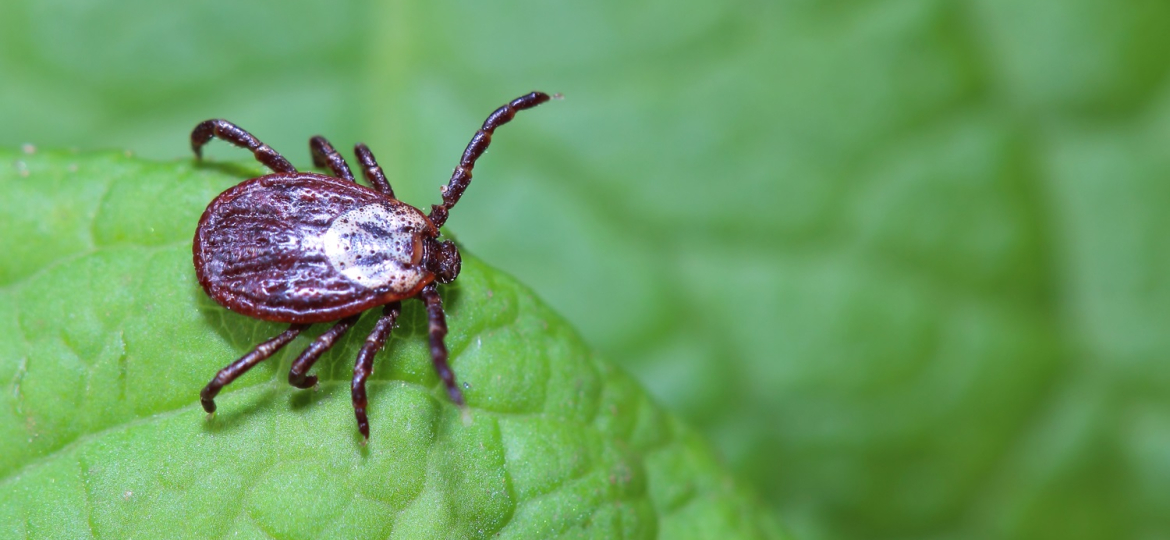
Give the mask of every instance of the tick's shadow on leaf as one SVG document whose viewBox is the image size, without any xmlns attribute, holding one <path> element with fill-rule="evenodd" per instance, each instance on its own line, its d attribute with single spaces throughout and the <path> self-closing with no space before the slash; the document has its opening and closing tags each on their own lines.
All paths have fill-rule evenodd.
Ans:
<svg viewBox="0 0 1170 540">
<path fill-rule="evenodd" d="M 308 410 L 312 407 L 319 407 L 321 402 L 332 397 L 330 391 L 318 387 L 310 389 L 298 389 L 290 394 L 288 400 L 289 409 L 295 412 L 304 412 Z"/>
<path fill-rule="evenodd" d="M 220 337 L 243 355 L 260 343 L 277 335 L 288 327 L 284 324 L 265 322 L 232 312 L 214 302 L 197 283 L 193 283 L 189 293 L 197 306 L 207 329 L 216 332 Z M 237 358 L 223 358 L 223 365 L 235 360 Z"/>
<path fill-rule="evenodd" d="M 260 388 L 257 394 L 247 397 L 245 403 L 234 402 L 230 404 L 220 404 L 215 414 L 205 419 L 203 426 L 204 430 L 211 433 L 224 433 L 234 431 L 245 425 L 246 422 L 259 422 L 264 420 L 263 415 L 256 414 L 261 410 L 274 408 L 279 390 L 273 387 Z"/>
<path fill-rule="evenodd" d="M 463 292 L 459 282 L 457 281 L 439 287 L 439 291 L 442 298 L 445 310 L 448 316 L 453 312 L 457 312 L 460 308 Z"/>
</svg>

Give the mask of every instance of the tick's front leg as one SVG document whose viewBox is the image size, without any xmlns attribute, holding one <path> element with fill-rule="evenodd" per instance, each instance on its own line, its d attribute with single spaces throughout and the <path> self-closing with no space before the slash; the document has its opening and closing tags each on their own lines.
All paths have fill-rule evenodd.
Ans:
<svg viewBox="0 0 1170 540">
<path fill-rule="evenodd" d="M 431 283 L 420 292 L 420 298 L 425 304 L 428 312 L 430 349 L 435 370 L 444 383 L 451 400 L 461 407 L 465 406 L 464 398 L 456 383 L 455 376 L 448 363 L 449 357 L 449 352 L 445 345 L 444 339 L 448 332 L 442 301 L 435 284 Z"/>
<path fill-rule="evenodd" d="M 481 127 L 474 135 L 464 151 L 459 163 L 447 185 L 442 192 L 442 204 L 433 206 L 429 217 L 436 227 L 440 228 L 445 224 L 450 210 L 459 200 L 471 181 L 473 169 L 477 160 L 481 157 L 490 144 L 494 131 L 501 126 L 511 121 L 517 112 L 534 107 L 549 100 L 550 96 L 541 92 L 531 92 L 500 107 L 490 114 Z"/>
</svg>

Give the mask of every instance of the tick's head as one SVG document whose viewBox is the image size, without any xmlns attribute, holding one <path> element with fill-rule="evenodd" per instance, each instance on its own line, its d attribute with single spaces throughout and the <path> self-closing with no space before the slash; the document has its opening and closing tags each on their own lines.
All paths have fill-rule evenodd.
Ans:
<svg viewBox="0 0 1170 540">
<path fill-rule="evenodd" d="M 435 274 L 437 282 L 443 284 L 449 283 L 455 280 L 461 270 L 461 258 L 457 246 L 451 240 L 437 241 L 429 238 L 425 264 L 428 270 Z"/>
</svg>

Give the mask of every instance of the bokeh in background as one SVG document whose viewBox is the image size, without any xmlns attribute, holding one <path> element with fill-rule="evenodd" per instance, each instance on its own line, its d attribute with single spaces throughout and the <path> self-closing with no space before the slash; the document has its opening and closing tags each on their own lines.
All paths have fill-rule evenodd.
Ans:
<svg viewBox="0 0 1170 540">
<path fill-rule="evenodd" d="M 320 132 L 341 148 L 369 142 L 403 199 L 421 206 L 435 201 L 464 144 L 488 112 L 508 99 L 534 89 L 565 93 L 566 99 L 523 114 L 501 132 L 448 225 L 467 250 L 519 277 L 570 319 L 596 348 L 637 375 L 660 400 L 706 432 L 800 539 L 1167 538 L 1170 526 L 1170 60 L 1170 3 L 1150 0 L 949 0 L 680 2 L 362 1 L 320 2 L 5 0 L 0 12 L 0 145 L 129 150 L 156 159 L 190 159 L 186 134 L 200 120 L 221 116 L 242 125 L 302 166 L 308 166 L 307 137 Z M 209 151 L 213 159 L 249 159 L 221 142 Z"/>
</svg>

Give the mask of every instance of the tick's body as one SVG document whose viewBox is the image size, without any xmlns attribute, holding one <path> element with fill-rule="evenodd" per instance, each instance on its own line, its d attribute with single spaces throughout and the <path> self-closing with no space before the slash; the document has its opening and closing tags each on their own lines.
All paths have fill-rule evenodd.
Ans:
<svg viewBox="0 0 1170 540">
<path fill-rule="evenodd" d="M 209 295 L 231 310 L 259 319 L 291 323 L 313 323 L 335 321 L 380 305 L 415 296 L 436 277 L 423 266 L 424 242 L 438 237 L 438 231 L 427 217 L 415 208 L 351 181 L 310 173 L 266 175 L 240 184 L 221 194 L 209 205 L 199 224 L 194 243 L 195 264 L 200 282 Z"/>
<path fill-rule="evenodd" d="M 475 161 L 485 151 L 496 128 L 511 120 L 515 113 L 547 101 L 549 96 L 537 91 L 514 100 L 492 113 L 473 137 L 443 193 L 443 204 L 433 206 L 429 215 L 398 200 L 369 149 L 360 143 L 355 149 L 364 176 L 374 189 L 357 184 L 346 162 L 323 137 L 312 137 L 309 145 L 316 167 L 328 166 L 335 176 L 298 172 L 285 158 L 244 130 L 224 120 L 208 120 L 198 125 L 190 136 L 196 156 L 213 136 L 251 150 L 259 161 L 276 173 L 248 180 L 222 193 L 208 206 L 199 223 L 193 245 L 194 262 L 199 282 L 210 297 L 230 310 L 263 320 L 292 323 L 288 329 L 221 370 L 200 394 L 203 407 L 210 413 L 215 411 L 214 398 L 224 386 L 279 350 L 313 323 L 336 322 L 291 364 L 289 383 L 302 389 L 314 386 L 317 377 L 306 374 L 314 362 L 355 324 L 361 312 L 382 305 L 383 313 L 363 345 L 356 362 L 351 391 L 360 432 L 368 438 L 365 382 L 373 367 L 373 358 L 387 340 L 401 309 L 400 300 L 417 297 L 425 303 L 428 312 L 430 348 L 434 365 L 452 401 L 462 407 L 463 398 L 447 361 L 445 316 L 436 284 L 453 282 L 460 270 L 460 255 L 452 241 L 439 241 L 440 228 L 470 182 Z"/>
</svg>

